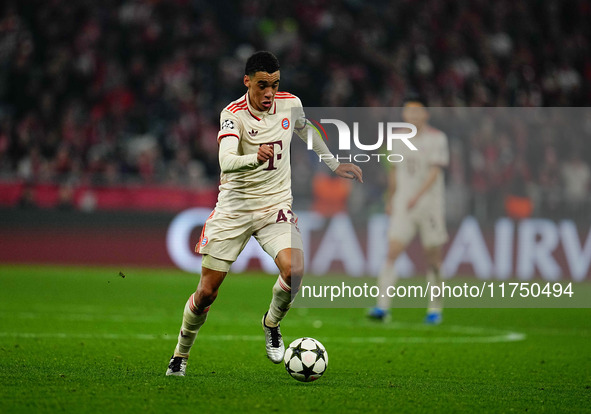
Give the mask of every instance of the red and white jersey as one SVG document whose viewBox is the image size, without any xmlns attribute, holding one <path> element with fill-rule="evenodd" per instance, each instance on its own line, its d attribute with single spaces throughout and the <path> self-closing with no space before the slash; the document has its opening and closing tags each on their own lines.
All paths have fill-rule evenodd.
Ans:
<svg viewBox="0 0 591 414">
<path fill-rule="evenodd" d="M 398 142 L 392 151 L 403 156 L 404 160 L 396 165 L 396 190 L 394 194 L 394 211 L 406 210 L 408 202 L 416 195 L 426 181 L 432 166 L 447 167 L 449 163 L 449 153 L 447 136 L 441 130 L 428 126 L 411 139 L 418 151 L 412 151 L 402 142 Z M 444 204 L 444 174 L 439 174 L 435 182 L 422 196 L 415 207 L 417 211 L 428 210 L 434 208 L 442 208 Z"/>
<path fill-rule="evenodd" d="M 264 210 L 281 203 L 291 205 L 292 199 L 291 189 L 290 148 L 294 127 L 301 128 L 304 124 L 304 114 L 300 99 L 288 92 L 277 92 L 272 108 L 268 111 L 262 112 L 255 110 L 250 103 L 247 93 L 223 109 L 220 115 L 220 130 L 218 134 L 218 142 L 228 136 L 238 137 L 238 155 L 256 154 L 261 145 L 273 145 L 274 157 L 254 169 L 221 174 L 218 201 L 215 210 L 226 213 Z"/>
</svg>

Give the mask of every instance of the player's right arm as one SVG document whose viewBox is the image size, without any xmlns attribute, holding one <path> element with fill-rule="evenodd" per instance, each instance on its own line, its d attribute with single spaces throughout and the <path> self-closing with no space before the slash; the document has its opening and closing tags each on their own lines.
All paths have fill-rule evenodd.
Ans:
<svg viewBox="0 0 591 414">
<path fill-rule="evenodd" d="M 242 125 L 239 119 L 231 112 L 225 110 L 221 112 L 220 121 L 220 129 L 218 136 L 219 153 L 218 157 L 221 170 L 224 173 L 236 172 L 253 170 L 273 156 L 273 148 L 265 145 L 260 147 L 257 153 L 241 155 L 239 153 L 239 142 L 242 129 Z"/>
<path fill-rule="evenodd" d="M 268 145 L 261 145 L 257 153 L 253 154 L 241 155 L 238 154 L 238 149 L 239 139 L 234 136 L 226 136 L 220 141 L 219 148 L 219 162 L 222 173 L 227 173 L 253 170 L 263 163 L 272 158 L 274 154 L 273 147 Z"/>
</svg>

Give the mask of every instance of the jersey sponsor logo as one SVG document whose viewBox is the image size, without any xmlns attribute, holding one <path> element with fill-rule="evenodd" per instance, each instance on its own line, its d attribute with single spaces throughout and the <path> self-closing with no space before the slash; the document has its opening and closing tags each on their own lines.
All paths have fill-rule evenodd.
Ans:
<svg viewBox="0 0 591 414">
<path fill-rule="evenodd" d="M 266 170 L 275 170 L 278 168 L 276 167 L 275 166 L 275 161 L 281 160 L 283 154 L 279 153 L 274 153 L 273 157 L 268 160 L 269 164 L 267 168 L 263 169 Z M 272 146 L 275 151 L 275 145 L 278 145 L 281 150 L 282 148 L 282 142 L 280 139 L 279 141 L 269 142 L 270 143 L 261 144 L 261 146 L 263 145 L 267 145 Z"/>
<path fill-rule="evenodd" d="M 232 130 L 235 128 L 234 123 L 232 120 L 225 119 L 227 120 L 223 120 L 221 128 L 223 130 Z"/>
<path fill-rule="evenodd" d="M 282 128 L 286 130 L 289 129 L 290 123 L 288 118 L 284 118 L 281 123 Z"/>
<path fill-rule="evenodd" d="M 254 130 L 249 131 L 248 133 L 251 137 L 255 137 L 258 133 L 258 131 L 257 131 L 253 129 Z"/>
</svg>

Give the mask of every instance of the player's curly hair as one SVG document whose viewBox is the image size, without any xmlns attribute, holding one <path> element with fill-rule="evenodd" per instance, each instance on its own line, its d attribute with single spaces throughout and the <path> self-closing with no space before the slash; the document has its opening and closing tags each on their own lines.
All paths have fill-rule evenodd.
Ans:
<svg viewBox="0 0 591 414">
<path fill-rule="evenodd" d="M 280 69 L 279 61 L 276 56 L 272 53 L 268 51 L 258 51 L 248 58 L 245 67 L 245 74 L 249 76 L 253 76 L 257 72 L 261 71 L 269 73 L 273 73 Z"/>
</svg>

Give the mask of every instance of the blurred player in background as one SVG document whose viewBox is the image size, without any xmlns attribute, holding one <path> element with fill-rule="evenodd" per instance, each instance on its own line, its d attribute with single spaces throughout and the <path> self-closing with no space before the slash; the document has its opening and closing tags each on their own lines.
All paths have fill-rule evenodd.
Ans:
<svg viewBox="0 0 591 414">
<path fill-rule="evenodd" d="M 386 212 L 390 217 L 387 258 L 378 276 L 378 285 L 380 289 L 377 306 L 369 311 L 368 316 L 373 319 L 384 320 L 388 318 L 392 299 L 386 294 L 387 288 L 396 285 L 398 278 L 393 264 L 414 238 L 418 231 L 428 265 L 427 278 L 431 285 L 441 285 L 442 247 L 448 238 L 445 221 L 444 174 L 443 169 L 447 167 L 449 162 L 448 141 L 446 135 L 428 124 L 429 114 L 426 108 L 426 101 L 420 97 L 413 97 L 406 100 L 403 106 L 402 115 L 405 122 L 414 124 L 417 128 L 417 135 L 411 139 L 418 151 L 412 151 L 404 145 L 394 149 L 396 153 L 403 155 L 404 160 L 390 170 L 386 195 Z M 429 302 L 425 322 L 429 324 L 439 324 L 442 320 L 442 303 L 439 298 Z"/>
<path fill-rule="evenodd" d="M 192 294 L 185 305 L 180 333 L 166 375 L 184 376 L 190 351 L 199 330 L 206 320 L 209 308 L 217 296 L 218 290 L 231 266 L 252 236 L 274 260 L 279 269 L 279 276 L 272 290 L 272 299 L 269 309 L 261 319 L 265 334 L 267 355 L 273 363 L 281 363 L 285 352 L 279 324 L 288 311 L 300 285 L 304 266 L 303 248 L 296 217 L 292 210 L 290 147 L 293 131 L 307 141 L 309 124 L 305 117 L 299 98 L 287 92 L 278 92 L 280 80 L 280 67 L 277 58 L 270 52 L 261 51 L 254 54 L 247 60 L 243 81 L 248 93 L 227 106 L 221 113 L 218 139 L 221 173 L 218 200 L 215 208 L 205 224 L 196 251 L 203 255 L 201 277 L 196 292 Z M 362 182 L 362 171 L 357 165 L 341 164 L 332 157 L 324 157 L 327 166 L 339 176 Z M 327 155 L 331 153 L 319 135 L 313 132 L 313 149 L 319 155 Z"/>
</svg>

